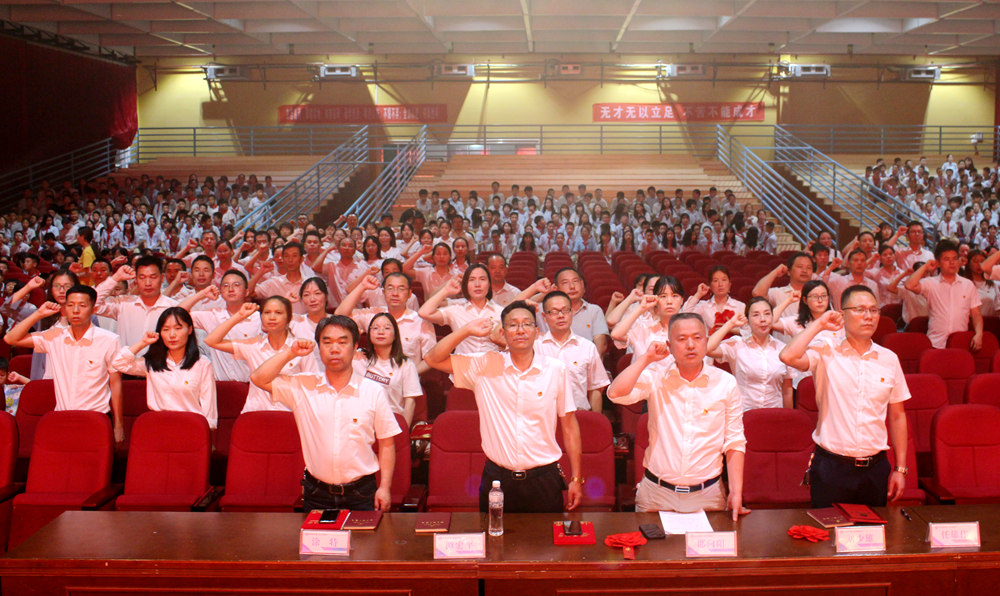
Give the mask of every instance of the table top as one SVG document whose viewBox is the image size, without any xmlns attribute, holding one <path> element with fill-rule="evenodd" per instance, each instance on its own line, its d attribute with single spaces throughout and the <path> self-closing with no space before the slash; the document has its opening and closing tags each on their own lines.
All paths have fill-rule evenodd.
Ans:
<svg viewBox="0 0 1000 596">
<path fill-rule="evenodd" d="M 605 535 L 638 530 L 639 523 L 659 523 L 656 513 L 506 514 L 504 536 L 487 538 L 487 557 L 478 561 L 433 561 L 433 534 L 414 534 L 415 513 L 386 513 L 376 531 L 352 531 L 350 558 L 299 556 L 299 531 L 305 516 L 297 513 L 198 513 L 74 511 L 65 513 L 0 559 L 0 571 L 36 565 L 42 560 L 55 567 L 72 565 L 169 566 L 182 564 L 275 565 L 304 565 L 318 560 L 353 565 L 435 566 L 443 570 L 501 568 L 509 565 L 564 568 L 577 566 L 662 565 L 671 562 L 687 565 L 719 564 L 719 560 L 686 559 L 684 537 L 677 535 L 652 541 L 636 550 L 636 561 L 624 561 L 620 550 L 603 545 Z M 931 549 L 926 540 L 928 522 L 980 521 L 983 548 L 964 551 L 965 555 L 1000 557 L 1000 507 L 987 505 L 931 506 L 907 508 L 913 521 L 908 521 L 897 507 L 875 508 L 886 520 L 886 551 L 861 555 L 836 555 L 833 540 L 815 543 L 790 538 L 786 532 L 793 525 L 817 525 L 803 509 L 755 511 L 734 523 L 725 511 L 707 514 L 715 531 L 738 531 L 738 558 L 728 560 L 726 565 L 753 565 L 844 564 L 843 557 L 879 558 L 886 562 L 919 554 L 930 558 L 955 556 L 949 549 Z M 555 546 L 552 542 L 552 522 L 566 518 L 593 522 L 597 537 L 596 545 Z M 451 533 L 482 532 L 486 527 L 485 513 L 452 513 Z"/>
</svg>

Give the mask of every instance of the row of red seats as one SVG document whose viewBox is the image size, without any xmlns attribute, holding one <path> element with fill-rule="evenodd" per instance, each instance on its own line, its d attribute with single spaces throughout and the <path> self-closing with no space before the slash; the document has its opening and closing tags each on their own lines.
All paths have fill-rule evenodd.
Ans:
<svg viewBox="0 0 1000 596">
<path fill-rule="evenodd" d="M 13 416 L 3 413 L 0 420 L 0 472 L 7 483 L 0 502 L 0 541 L 13 547 L 64 511 L 84 509 L 160 511 L 293 511 L 301 507 L 300 481 L 304 467 L 301 448 L 293 414 L 285 412 L 253 412 L 241 415 L 234 424 L 225 486 L 213 486 L 208 476 L 212 443 L 206 419 L 198 414 L 182 412 L 148 412 L 138 417 L 133 427 L 124 485 L 112 483 L 113 440 L 109 418 L 101 413 L 80 411 L 49 412 L 39 421 L 32 443 L 32 454 L 23 493 L 14 481 L 14 464 L 20 439 Z M 411 485 L 410 436 L 401 415 L 396 417 L 404 431 L 396 437 L 396 466 L 392 484 L 392 500 L 398 509 L 409 496 Z"/>
</svg>

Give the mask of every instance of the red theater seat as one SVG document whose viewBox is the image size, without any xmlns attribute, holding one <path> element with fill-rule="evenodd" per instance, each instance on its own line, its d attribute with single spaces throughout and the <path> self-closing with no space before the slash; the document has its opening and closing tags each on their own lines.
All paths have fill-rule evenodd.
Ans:
<svg viewBox="0 0 1000 596">
<path fill-rule="evenodd" d="M 486 455 L 482 452 L 478 411 L 445 411 L 436 418 L 431 440 L 428 482 L 427 511 L 479 511 L 479 488 Z"/>
<path fill-rule="evenodd" d="M 895 353 L 899 359 L 904 373 L 918 373 L 920 357 L 923 352 L 932 348 L 932 344 L 926 335 L 918 333 L 900 332 L 885 336 L 881 345 Z"/>
<path fill-rule="evenodd" d="M 949 397 L 946 383 L 941 377 L 935 374 L 909 374 L 905 375 L 911 398 L 903 403 L 909 424 L 910 434 L 914 439 L 916 449 L 922 469 L 929 470 L 931 463 L 931 424 L 934 416 L 939 409 L 949 404 Z"/>
<path fill-rule="evenodd" d="M 216 381 L 217 405 L 217 428 L 212 434 L 214 448 L 211 455 L 210 478 L 215 485 L 225 485 L 227 462 L 234 423 L 241 414 L 248 394 L 249 384 L 245 382 L 231 381 Z"/>
<path fill-rule="evenodd" d="M 25 385 L 21 392 L 17 411 L 15 417 L 18 428 L 19 438 L 18 464 L 15 475 L 19 482 L 26 478 L 28 467 L 28 462 L 31 456 L 36 428 L 42 417 L 55 409 L 56 402 L 54 392 L 54 384 L 52 380 L 35 380 Z"/>
<path fill-rule="evenodd" d="M 226 491 L 220 502 L 222 511 L 292 512 L 301 502 L 302 491 L 300 483 L 303 475 L 304 465 L 300 440 L 292 412 L 268 411 L 259 411 L 242 414 L 234 423 L 229 452 Z"/>
<path fill-rule="evenodd" d="M 446 410 L 450 411 L 459 410 L 472 410 L 474 411 L 478 409 L 475 399 L 473 391 L 452 386 L 448 391 L 446 397 Z"/>
<path fill-rule="evenodd" d="M 954 404 L 961 404 L 964 398 L 965 388 L 969 378 L 975 373 L 975 365 L 972 355 L 966 350 L 944 348 L 946 349 L 933 349 L 924 351 L 920 359 L 919 372 L 939 375 L 945 382 L 948 389 L 949 403 Z"/>
<path fill-rule="evenodd" d="M 764 408 L 745 411 L 743 417 L 745 434 L 747 442 L 744 477 L 753 481 L 745 483 L 743 501 L 750 506 L 791 507 L 806 505 L 810 502 L 809 488 L 801 486 L 802 478 L 814 446 L 811 436 L 816 424 L 805 411 L 785 408 Z"/>
<path fill-rule="evenodd" d="M 586 410 L 578 410 L 576 414 L 582 441 L 581 470 L 586 481 L 583 487 L 584 494 L 580 507 L 581 511 L 613 511 L 616 501 L 616 496 L 613 435 L 611 424 L 603 414 Z M 569 459 L 566 454 L 561 431 L 557 429 L 556 433 L 557 439 L 564 452 L 560 464 L 568 482 L 571 471 Z"/>
<path fill-rule="evenodd" d="M 397 511 L 401 509 L 404 501 L 411 486 L 412 467 L 410 437 L 409 429 L 403 416 L 395 413 L 396 420 L 402 432 L 394 436 L 395 448 L 395 465 L 390 490 L 391 495 L 392 509 Z M 378 440 L 373 445 L 373 449 L 378 455 Z M 381 473 L 376 471 L 376 478 L 380 483 Z"/>
<path fill-rule="evenodd" d="M 116 501 L 117 510 L 164 511 L 191 511 L 210 495 L 209 476 L 209 464 L 211 441 L 207 420 L 200 414 L 188 412 L 162 411 L 147 413 L 139 417 L 134 426 L 126 473 L 124 492 Z"/>
<path fill-rule="evenodd" d="M 944 500 L 953 500 L 957 503 L 996 502 L 1000 499 L 1000 408 L 976 404 L 949 405 L 938 412 L 932 424 L 932 435 L 934 458 L 934 476 L 924 487 L 937 497 Z"/>
<path fill-rule="evenodd" d="M 990 405 L 1000 407 L 1000 373 L 992 372 L 994 373 L 976 374 L 970 377 L 966 389 L 964 403 Z"/>
<path fill-rule="evenodd" d="M 10 541 L 10 546 L 14 547 L 64 511 L 108 506 L 116 493 L 111 483 L 112 457 L 114 443 L 111 422 L 106 414 L 88 411 L 61 411 L 47 413 L 37 425 L 25 492 L 14 497 Z"/>
<path fill-rule="evenodd" d="M 801 379 L 795 391 L 795 403 L 796 409 L 804 411 L 809 417 L 814 425 L 818 417 L 818 406 L 816 400 L 815 382 L 811 375 Z"/>
<path fill-rule="evenodd" d="M 946 347 L 968 351 L 972 354 L 975 364 L 975 373 L 985 373 L 990 372 L 993 359 L 1000 349 L 997 338 L 991 333 L 987 332 L 983 332 L 981 348 L 975 351 L 971 350 L 970 345 L 975 332 L 971 331 L 951 333 L 947 340 Z"/>
<path fill-rule="evenodd" d="M 17 425 L 13 415 L 6 412 L 0 412 L 0 549 L 6 550 L 9 536 L 12 511 L 12 498 L 17 491 L 14 482 L 14 477 L 18 448 L 18 434 Z"/>
</svg>

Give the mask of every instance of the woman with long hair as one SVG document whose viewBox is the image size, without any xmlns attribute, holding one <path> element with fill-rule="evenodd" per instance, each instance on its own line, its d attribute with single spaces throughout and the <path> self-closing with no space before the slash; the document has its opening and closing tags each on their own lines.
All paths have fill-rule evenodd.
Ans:
<svg viewBox="0 0 1000 596">
<path fill-rule="evenodd" d="M 634 354 L 644 354 L 652 342 L 668 342 L 669 319 L 681 310 L 683 299 L 683 289 L 680 282 L 674 276 L 664 275 L 657 278 L 652 295 L 644 295 L 638 306 L 624 315 L 611 331 L 611 337 L 619 349 L 629 348 Z"/>
<path fill-rule="evenodd" d="M 458 329 L 473 320 L 488 317 L 496 327 L 500 324 L 502 308 L 492 300 L 493 295 L 491 279 L 488 268 L 483 264 L 477 263 L 470 266 L 462 276 L 454 276 L 422 305 L 418 312 L 420 317 L 435 325 L 446 325 L 454 329 Z M 471 336 L 461 342 L 456 349 L 456 353 L 462 354 L 498 350 L 497 345 L 488 337 L 477 337 Z M 463 297 L 459 300 L 455 300 L 445 306 L 445 299 L 459 294 Z"/>
<path fill-rule="evenodd" d="M 462 275 L 469 266 L 469 253 L 470 249 L 468 240 L 464 237 L 454 238 L 452 245 L 453 258 L 452 267 L 453 273 Z"/>
<path fill-rule="evenodd" d="M 127 374 L 146 377 L 147 407 L 153 411 L 178 411 L 202 414 L 214 430 L 217 425 L 216 387 L 211 362 L 200 354 L 191 315 L 184 308 L 173 306 L 163 311 L 158 319 L 155 332 L 149 331 L 134 345 L 121 350 L 113 362 L 114 368 Z M 147 350 L 144 356 L 138 356 L 143 350 Z"/>
<path fill-rule="evenodd" d="M 619 247 L 619 251 L 637 253 L 634 232 L 631 227 L 624 227 L 622 231 L 622 238 Z"/>
<path fill-rule="evenodd" d="M 972 280 L 978 291 L 981 301 L 981 316 L 994 316 L 997 312 L 997 304 L 1000 299 L 997 288 L 997 283 L 987 278 L 982 266 L 983 262 L 986 258 L 986 254 L 980 250 L 974 250 L 969 253 L 967 262 L 960 272 L 962 276 Z"/>
<path fill-rule="evenodd" d="M 439 242 L 432 248 L 425 244 L 403 264 L 402 271 L 412 279 L 419 281 L 426 296 L 432 295 L 445 286 L 454 274 L 452 267 L 452 250 L 449 244 Z M 431 255 L 431 266 L 426 265 L 426 260 L 420 261 L 426 255 Z"/>
<path fill-rule="evenodd" d="M 703 318 L 711 333 L 715 332 L 725 323 L 736 315 L 745 311 L 745 304 L 731 296 L 731 280 L 728 268 L 723 265 L 716 265 L 709 269 L 707 283 L 701 283 L 694 294 L 684 304 L 683 311 L 697 313 Z M 738 328 L 735 333 L 740 333 Z"/>
<path fill-rule="evenodd" d="M 820 280 L 810 280 L 804 284 L 801 292 L 791 292 L 783 302 L 776 306 L 773 312 L 773 329 L 790 337 L 796 335 L 804 330 L 807 325 L 827 311 L 832 309 L 830 292 L 826 283 Z M 843 336 L 843 330 L 836 332 L 823 331 L 817 338 L 822 335 L 826 338 L 832 338 L 838 334 Z M 782 315 L 793 303 L 797 302 L 797 308 L 793 315 L 786 316 Z"/>
<path fill-rule="evenodd" d="M 378 238 L 374 236 L 368 236 L 363 240 L 362 247 L 362 258 L 369 267 L 379 267 L 383 259 Z"/>
<path fill-rule="evenodd" d="M 317 326 L 321 320 L 327 316 L 326 306 L 328 302 L 329 292 L 326 281 L 322 277 L 315 276 L 305 280 L 299 288 L 298 297 L 301 304 L 305 307 L 306 313 L 293 315 L 290 326 L 293 336 L 300 338 L 310 338 L 314 337 Z M 318 363 L 319 354 L 317 349 L 316 354 Z"/>
<path fill-rule="evenodd" d="M 403 415 L 408 425 L 412 424 L 417 399 L 423 394 L 416 365 L 403 352 L 399 329 L 395 319 L 388 313 L 378 313 L 373 316 L 368 326 L 367 333 L 371 347 L 365 359 L 355 359 L 354 364 L 356 372 L 384 386 L 394 413 Z"/>
<path fill-rule="evenodd" d="M 292 304 L 285 296 L 272 296 L 264 300 L 260 308 L 261 335 L 243 340 L 230 340 L 226 338 L 232 328 L 242 321 L 254 315 L 259 310 L 255 303 L 244 303 L 238 312 L 209 333 L 205 339 L 205 344 L 214 349 L 232 354 L 237 360 L 243 360 L 247 362 L 251 371 L 256 369 L 268 359 L 295 342 L 296 337 L 292 334 L 289 328 L 292 317 Z M 272 401 L 269 393 L 251 383 L 243 412 L 265 410 L 275 410 L 288 411 L 284 406 Z M 315 357 L 295 357 L 282 370 L 282 374 L 319 371 Z"/>
</svg>

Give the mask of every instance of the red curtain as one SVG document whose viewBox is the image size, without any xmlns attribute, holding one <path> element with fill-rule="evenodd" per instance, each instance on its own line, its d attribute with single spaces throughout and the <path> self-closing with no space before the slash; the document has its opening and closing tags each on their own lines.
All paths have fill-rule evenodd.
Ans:
<svg viewBox="0 0 1000 596">
<path fill-rule="evenodd" d="M 137 130 L 137 95 L 135 67 L 123 65 L 38 45 L 15 39 L 0 37 L 0 106 L 6 118 L 5 126 L 0 127 L 0 171 L 8 170 L 61 154 L 111 136 L 119 149 L 129 146 Z"/>
</svg>

